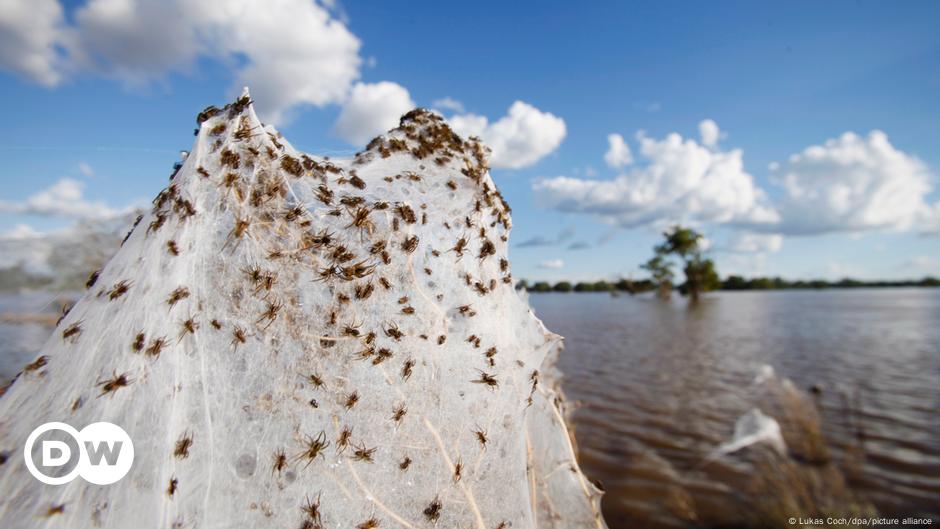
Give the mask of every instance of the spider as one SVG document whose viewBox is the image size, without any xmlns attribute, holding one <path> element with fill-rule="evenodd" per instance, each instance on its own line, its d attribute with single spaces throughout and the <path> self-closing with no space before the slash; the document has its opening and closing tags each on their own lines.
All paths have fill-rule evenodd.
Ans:
<svg viewBox="0 0 940 529">
<path fill-rule="evenodd" d="M 307 465 L 305 465 L 305 468 L 311 464 L 322 452 L 326 448 L 330 445 L 329 441 L 326 441 L 326 436 L 324 431 L 321 431 L 315 438 L 307 435 L 305 442 L 305 449 L 295 458 L 300 459 L 308 459 Z"/>
<path fill-rule="evenodd" d="M 176 443 L 174 451 L 174 456 L 179 459 L 183 459 L 187 458 L 189 454 L 189 450 L 193 444 L 193 439 L 192 435 L 187 433 L 182 436 Z"/>
<path fill-rule="evenodd" d="M 119 375 L 114 371 L 111 379 L 107 379 L 103 381 L 99 381 L 95 384 L 102 389 L 99 397 L 110 393 L 115 393 L 119 388 L 127 386 L 134 381 L 130 380 L 126 373 Z"/>
<path fill-rule="evenodd" d="M 353 458 L 358 461 L 363 461 L 371 463 L 373 462 L 373 456 L 377 448 L 367 448 L 363 443 L 358 445 L 354 445 L 355 448 Z"/>
<path fill-rule="evenodd" d="M 492 375 L 480 370 L 480 378 L 471 382 L 475 383 L 484 384 L 492 388 L 495 388 L 499 386 L 498 380 Z"/>
</svg>

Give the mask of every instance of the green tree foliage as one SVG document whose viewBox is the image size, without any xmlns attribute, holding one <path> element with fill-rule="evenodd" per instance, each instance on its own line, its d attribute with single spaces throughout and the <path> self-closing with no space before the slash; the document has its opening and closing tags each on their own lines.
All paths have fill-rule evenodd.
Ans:
<svg viewBox="0 0 940 529">
<path fill-rule="evenodd" d="M 681 260 L 686 279 L 680 287 L 680 292 L 689 295 L 692 301 L 698 301 L 700 293 L 721 288 L 722 284 L 717 272 L 713 261 L 703 256 L 701 246 L 703 236 L 694 230 L 677 225 L 664 233 L 664 242 L 654 247 L 655 255 L 642 267 L 650 272 L 654 280 L 659 286 L 660 297 L 668 297 L 671 286 L 672 275 L 670 257 L 674 256 Z"/>
<path fill-rule="evenodd" d="M 710 259 L 703 258 L 699 255 L 695 255 L 694 257 L 687 261 L 684 268 L 684 272 L 686 276 L 686 281 L 682 286 L 683 293 L 687 293 L 693 301 L 697 301 L 701 292 L 705 292 L 720 289 L 722 284 L 714 265 L 714 262 Z"/>
<path fill-rule="evenodd" d="M 674 255 L 687 262 L 690 260 L 700 256 L 700 244 L 703 239 L 703 236 L 690 228 L 686 228 L 676 225 L 669 230 L 663 233 L 665 241 L 654 248 L 656 254 L 665 256 Z"/>
<path fill-rule="evenodd" d="M 646 262 L 641 267 L 649 272 L 653 281 L 657 286 L 659 298 L 669 299 L 672 289 L 672 280 L 674 276 L 672 269 L 673 263 L 668 260 L 665 255 L 659 252 L 659 247 L 656 247 L 657 254 Z"/>
<path fill-rule="evenodd" d="M 852 279 L 846 279 L 833 282 L 824 280 L 788 280 L 778 277 L 764 277 L 746 278 L 736 275 L 730 276 L 723 281 L 715 283 L 717 276 L 706 270 L 703 276 L 711 289 L 733 291 L 760 290 L 873 288 L 940 287 L 940 278 L 928 276 L 920 279 L 881 281 L 864 281 Z M 531 292 L 551 292 L 555 291 L 596 292 L 618 291 L 633 294 L 648 292 L 655 290 L 660 286 L 652 279 L 635 280 L 623 278 L 612 284 L 602 280 L 594 283 L 582 282 L 572 286 L 570 282 L 562 282 L 555 285 L 545 282 L 538 282 L 530 285 L 527 281 L 520 281 L 516 288 L 524 288 Z M 678 287 L 681 292 L 686 293 L 686 282 Z M 0 273 L 0 291 L 2 288 L 4 278 Z M 715 267 L 711 265 L 711 272 Z"/>
<path fill-rule="evenodd" d="M 552 287 L 548 282 L 540 281 L 542 282 L 537 282 L 532 286 L 531 291 L 534 292 L 552 292 Z"/>
</svg>

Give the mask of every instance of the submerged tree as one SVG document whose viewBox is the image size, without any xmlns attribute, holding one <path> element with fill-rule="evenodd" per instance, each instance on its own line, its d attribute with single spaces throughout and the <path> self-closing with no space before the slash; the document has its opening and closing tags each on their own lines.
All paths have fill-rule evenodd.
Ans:
<svg viewBox="0 0 940 529">
<path fill-rule="evenodd" d="M 672 287 L 671 281 L 673 275 L 671 269 L 672 264 L 669 260 L 670 255 L 678 257 L 682 262 L 686 280 L 679 288 L 681 293 L 689 295 L 693 302 L 697 301 L 701 293 L 719 288 L 721 283 L 713 261 L 703 256 L 701 245 L 704 238 L 701 234 L 692 229 L 676 225 L 663 234 L 665 238 L 664 242 L 654 248 L 656 255 L 641 267 L 649 271 L 659 286 L 660 297 L 667 298 Z"/>
<path fill-rule="evenodd" d="M 657 249 L 657 254 L 640 267 L 649 271 L 655 284 L 657 285 L 657 295 L 662 299 L 670 299 L 672 288 L 672 280 L 674 276 L 672 269 L 673 263 L 669 262 L 663 255 L 659 254 Z"/>
<path fill-rule="evenodd" d="M 686 278 L 686 282 L 679 287 L 683 294 L 688 294 L 693 302 L 698 300 L 700 293 L 718 289 L 721 287 L 721 282 L 716 270 L 714 263 L 711 259 L 704 258 L 697 253 L 685 262 L 684 271 Z"/>
</svg>

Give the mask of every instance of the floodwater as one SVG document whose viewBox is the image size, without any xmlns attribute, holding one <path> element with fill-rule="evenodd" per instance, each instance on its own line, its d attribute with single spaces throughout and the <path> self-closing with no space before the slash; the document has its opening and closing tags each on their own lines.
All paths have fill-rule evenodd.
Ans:
<svg viewBox="0 0 940 529">
<path fill-rule="evenodd" d="M 614 298 L 607 294 L 531 294 L 530 303 L 549 329 L 565 337 L 566 348 L 559 361 L 565 394 L 579 406 L 572 415 L 583 471 L 607 488 L 602 504 L 609 527 L 673 527 L 786 526 L 782 512 L 754 514 L 757 506 L 767 504 L 766 495 L 749 486 L 756 471 L 771 475 L 765 481 L 796 475 L 794 481 L 844 476 L 847 492 L 875 507 L 879 515 L 933 517 L 933 526 L 940 522 L 940 289 L 845 290 L 712 293 L 692 308 L 680 297 L 668 302 L 645 296 Z M 790 469 L 751 465 L 737 453 L 711 460 L 707 457 L 732 436 L 736 419 L 755 407 L 774 417 L 773 410 L 763 405 L 770 365 L 778 385 L 787 378 L 819 412 L 821 430 L 832 460 L 825 468 L 789 460 Z M 794 493 L 805 507 L 818 500 L 801 490 Z"/>
<path fill-rule="evenodd" d="M 531 294 L 531 305 L 549 329 L 565 337 L 566 348 L 559 360 L 566 395 L 574 405 L 573 422 L 583 471 L 606 487 L 603 510 L 610 528 L 786 527 L 785 516 L 811 515 L 814 507 L 836 514 L 850 501 L 872 505 L 880 516 L 926 516 L 940 524 L 940 289 L 845 290 L 713 293 L 692 308 L 680 297 L 666 303 L 649 296 L 612 296 L 605 294 Z M 756 407 L 770 417 L 781 418 L 768 395 L 771 387 L 800 389 L 820 419 L 818 423 L 830 456 L 824 465 L 787 456 L 759 465 L 760 445 L 717 457 L 715 450 L 731 439 L 737 419 Z M 11 323 L 0 320 L 0 387 L 34 357 L 50 333 L 50 327 L 37 323 Z M 47 293 L 0 294 L 0 313 L 57 313 L 56 295 Z M 797 499 L 793 502 L 775 511 L 765 508 L 769 497 L 775 501 L 788 495 Z M 835 504 L 817 506 L 833 490 Z M 782 422 L 784 433 L 792 433 L 790 423 Z M 761 489 L 769 482 L 778 488 Z"/>
<path fill-rule="evenodd" d="M 11 321 L 11 319 L 25 315 L 51 318 L 53 322 L 60 313 L 62 304 L 67 299 L 63 295 L 40 291 L 17 293 L 0 293 L 0 387 L 5 387 L 26 364 L 34 360 L 39 350 L 51 334 L 52 328 L 48 324 L 37 321 Z M 78 295 L 73 295 L 72 299 L 77 299 Z"/>
</svg>

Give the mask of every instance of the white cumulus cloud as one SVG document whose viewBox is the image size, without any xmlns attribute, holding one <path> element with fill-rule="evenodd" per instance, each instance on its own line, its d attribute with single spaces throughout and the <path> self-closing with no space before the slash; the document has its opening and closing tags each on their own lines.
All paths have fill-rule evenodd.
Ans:
<svg viewBox="0 0 940 529">
<path fill-rule="evenodd" d="M 850 132 L 790 156 L 785 162 L 769 164 L 770 180 L 780 188 L 773 201 L 745 169 L 741 149 L 724 150 L 717 144 L 724 134 L 713 120 L 704 120 L 699 124 L 700 142 L 673 133 L 660 140 L 648 137 L 643 131 L 637 133 L 639 163 L 612 179 L 597 179 L 562 176 L 537 180 L 533 185 L 536 200 L 542 206 L 565 212 L 591 214 L 610 225 L 622 227 L 661 226 L 673 223 L 726 224 L 738 230 L 724 249 L 737 252 L 774 252 L 782 246 L 784 236 L 881 230 L 916 231 L 926 234 L 940 234 L 940 202 L 929 201 L 934 177 L 923 161 L 893 146 L 885 133 L 876 130 L 864 137 Z M 622 138 L 611 134 L 606 160 L 612 167 Z"/>
<path fill-rule="evenodd" d="M 0 235 L 0 240 L 19 240 L 32 239 L 41 236 L 42 234 L 26 224 L 19 223 L 12 229 Z"/>
<path fill-rule="evenodd" d="M 702 144 L 709 147 L 713 147 L 717 145 L 721 132 L 716 122 L 710 119 L 705 119 L 698 124 L 699 132 Z"/>
<path fill-rule="evenodd" d="M 349 98 L 345 103 L 335 125 L 336 133 L 351 144 L 362 146 L 377 135 L 383 133 L 397 125 L 402 114 L 406 113 L 416 107 L 406 88 L 392 82 L 384 81 L 376 83 L 357 83 L 353 88 Z"/>
<path fill-rule="evenodd" d="M 63 32 L 64 12 L 57 0 L 0 0 L 0 67 L 32 79 L 37 83 L 47 86 L 54 86 L 62 80 L 62 55 L 57 47 L 63 44 L 65 36 Z"/>
<path fill-rule="evenodd" d="M 454 130 L 464 136 L 478 136 L 493 150 L 490 162 L 491 167 L 517 169 L 529 166 L 551 153 L 560 145 L 566 134 L 566 126 L 564 120 L 550 113 L 541 111 L 537 108 L 522 101 L 516 101 L 511 106 L 507 115 L 491 123 L 487 117 L 474 114 L 460 114 L 450 117 L 449 121 Z"/>
<path fill-rule="evenodd" d="M 76 9 L 71 24 L 64 24 L 61 4 L 54 0 L 0 0 L 0 64 L 42 84 L 55 85 L 64 75 L 77 71 L 92 72 L 134 83 L 149 82 L 161 79 L 173 71 L 192 72 L 200 58 L 215 59 L 231 65 L 235 78 L 231 92 L 236 95 L 242 86 L 250 86 L 258 102 L 257 109 L 265 120 L 280 122 L 292 108 L 306 104 L 321 106 L 343 101 L 361 72 L 360 41 L 328 8 L 309 0 L 213 0 L 197 2 L 182 0 L 91 0 Z M 57 45 L 66 50 L 67 64 L 57 49 Z"/>
<path fill-rule="evenodd" d="M 40 191 L 21 202 L 0 201 L 0 212 L 38 215 L 45 216 L 70 218 L 79 220 L 100 219 L 110 219 L 126 213 L 132 208 L 115 209 L 100 201 L 89 201 L 84 198 L 84 183 L 70 178 L 62 178 L 50 187 Z"/>
<path fill-rule="evenodd" d="M 582 179 L 563 176 L 539 180 L 533 186 L 537 201 L 544 206 L 567 212 L 592 214 L 607 223 L 623 227 L 632 227 L 680 222 L 747 223 L 771 223 L 779 220 L 764 192 L 756 186 L 753 177 L 744 170 L 741 150 L 722 151 L 705 147 L 692 139 L 685 139 L 673 132 L 661 140 L 650 138 L 641 133 L 638 137 L 640 145 L 639 154 L 645 163 L 623 173 L 612 180 Z"/>
<path fill-rule="evenodd" d="M 894 148 L 884 132 L 874 131 L 864 137 L 848 132 L 821 145 L 811 146 L 776 166 L 772 176 L 785 193 L 778 207 L 783 217 L 780 229 L 789 234 L 813 234 L 838 231 L 901 230 L 916 229 L 927 232 L 937 220 L 940 204 L 930 206 L 925 199 L 931 190 L 931 176 L 927 166 L 920 159 Z"/>
<path fill-rule="evenodd" d="M 633 163 L 632 153 L 629 146 L 620 134 L 609 134 L 607 138 L 608 140 L 608 149 L 604 155 L 604 159 L 608 166 L 614 168 L 619 168 Z"/>
</svg>

